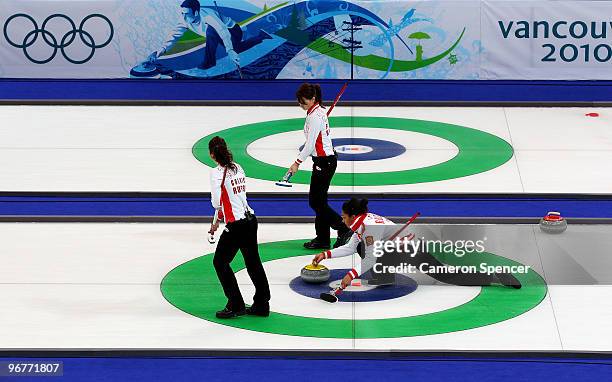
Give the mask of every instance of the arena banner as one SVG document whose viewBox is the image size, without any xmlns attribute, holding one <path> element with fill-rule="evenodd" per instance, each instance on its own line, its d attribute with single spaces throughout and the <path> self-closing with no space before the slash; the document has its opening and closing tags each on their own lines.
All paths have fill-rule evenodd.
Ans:
<svg viewBox="0 0 612 382">
<path fill-rule="evenodd" d="M 105 78 L 143 77 L 148 78 L 265 79 L 312 78 L 350 78 L 352 69 L 354 78 L 382 79 L 431 78 L 477 79 L 480 50 L 478 1 L 439 1 L 411 3 L 402 0 L 370 1 L 309 0 L 305 1 L 237 0 L 111 0 L 107 1 L 25 0 L 3 0 L 0 5 L 3 34 L 0 40 L 0 68 L 2 77 Z"/>
<path fill-rule="evenodd" d="M 601 79 L 612 80 L 612 2 L 608 1 L 483 1 L 482 42 L 485 48 L 482 56 L 481 79 L 573 79 L 578 80 Z"/>
<path fill-rule="evenodd" d="M 550 7 L 548 1 L 500 1 L 454 0 L 427 1 L 383 0 L 378 1 L 300 0 L 2 0 L 0 4 L 0 78 L 126 78 L 177 79 L 369 79 L 611 79 L 609 45 L 604 44 L 606 38 L 590 37 L 608 33 L 599 21 L 610 8 L 605 2 L 589 1 L 553 2 L 561 6 Z M 535 15 L 539 21 L 548 21 L 548 39 L 524 37 L 523 24 L 533 24 Z M 582 38 L 573 38 L 584 33 L 577 21 L 582 22 L 588 30 Z M 561 33 L 571 36 L 566 42 L 554 36 Z M 568 24 L 563 28 L 553 23 L 564 19 Z M 544 26 L 537 30 L 543 36 Z"/>
</svg>

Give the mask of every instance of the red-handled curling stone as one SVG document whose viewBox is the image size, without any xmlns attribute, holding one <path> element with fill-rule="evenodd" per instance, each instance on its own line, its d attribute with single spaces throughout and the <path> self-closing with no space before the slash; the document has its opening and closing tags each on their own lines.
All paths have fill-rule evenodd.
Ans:
<svg viewBox="0 0 612 382">
<path fill-rule="evenodd" d="M 567 228 L 567 221 L 561 216 L 560 212 L 556 212 L 552 211 L 553 212 L 548 212 L 548 214 L 541 219 L 539 224 L 541 231 L 546 233 L 557 234 L 564 232 Z"/>
</svg>

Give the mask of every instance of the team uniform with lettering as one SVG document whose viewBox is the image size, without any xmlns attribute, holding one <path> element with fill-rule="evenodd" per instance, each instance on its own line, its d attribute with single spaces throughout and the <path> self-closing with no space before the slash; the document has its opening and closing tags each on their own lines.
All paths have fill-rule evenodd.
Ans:
<svg viewBox="0 0 612 382">
<path fill-rule="evenodd" d="M 247 211 L 251 214 L 255 213 L 248 205 L 246 194 L 246 180 L 244 170 L 236 163 L 237 171 L 227 170 L 224 183 L 222 185 L 225 167 L 218 166 L 210 172 L 211 196 L 211 201 L 213 206 L 218 212 L 220 220 L 224 220 L 227 224 L 244 218 Z"/>
<path fill-rule="evenodd" d="M 242 253 L 248 273 L 252 280 L 256 290 L 253 300 L 255 305 L 261 308 L 267 307 L 270 296 L 269 284 L 259 255 L 257 237 L 258 224 L 253 209 L 249 207 L 246 194 L 246 176 L 240 165 L 235 163 L 236 171 L 219 166 L 211 170 L 210 176 L 211 192 L 211 202 L 220 220 L 224 220 L 226 224 L 218 243 L 213 260 L 214 266 L 228 301 L 226 307 L 233 311 L 240 311 L 245 309 L 245 303 L 241 294 L 233 271 L 229 265 L 239 249 Z"/>
</svg>

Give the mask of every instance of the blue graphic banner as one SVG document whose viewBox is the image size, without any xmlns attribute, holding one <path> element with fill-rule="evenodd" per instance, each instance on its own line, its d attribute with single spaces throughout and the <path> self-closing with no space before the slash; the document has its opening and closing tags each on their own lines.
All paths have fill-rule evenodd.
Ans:
<svg viewBox="0 0 612 382">
<path fill-rule="evenodd" d="M 319 0 L 143 0 L 75 1 L 3 0 L 0 4 L 0 58 L 0 78 L 111 78 L 251 80 L 298 79 L 438 79 L 459 80 L 502 79 L 612 79 L 612 47 L 609 42 L 612 26 L 602 15 L 612 14 L 612 3 L 597 1 L 563 1 L 550 8 L 547 1 L 449 0 L 411 2 L 400 0 L 363 1 Z"/>
</svg>

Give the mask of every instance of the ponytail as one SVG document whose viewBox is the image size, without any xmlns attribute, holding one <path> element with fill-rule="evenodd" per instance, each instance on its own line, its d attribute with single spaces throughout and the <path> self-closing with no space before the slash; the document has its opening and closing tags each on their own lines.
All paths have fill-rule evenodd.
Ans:
<svg viewBox="0 0 612 382">
<path fill-rule="evenodd" d="M 237 167 L 233 160 L 233 156 L 231 152 L 228 148 L 226 143 L 224 139 L 218 136 L 216 136 L 209 141 L 209 152 L 214 156 L 214 160 L 222 166 L 235 172 L 237 171 Z"/>
<path fill-rule="evenodd" d="M 346 214 L 350 216 L 359 215 L 364 214 L 368 212 L 368 199 L 364 198 L 364 199 L 351 198 L 350 200 L 343 203 L 342 207 L 342 211 Z"/>
<path fill-rule="evenodd" d="M 319 84 L 315 84 L 313 85 L 315 92 L 315 97 L 316 101 L 319 105 L 323 107 L 322 93 L 321 88 Z"/>
<path fill-rule="evenodd" d="M 303 83 L 296 92 L 296 97 L 299 103 L 302 103 L 302 99 L 310 99 L 315 98 L 315 102 L 319 104 L 319 105 L 323 107 L 322 93 L 320 85 L 318 84 Z"/>
</svg>

